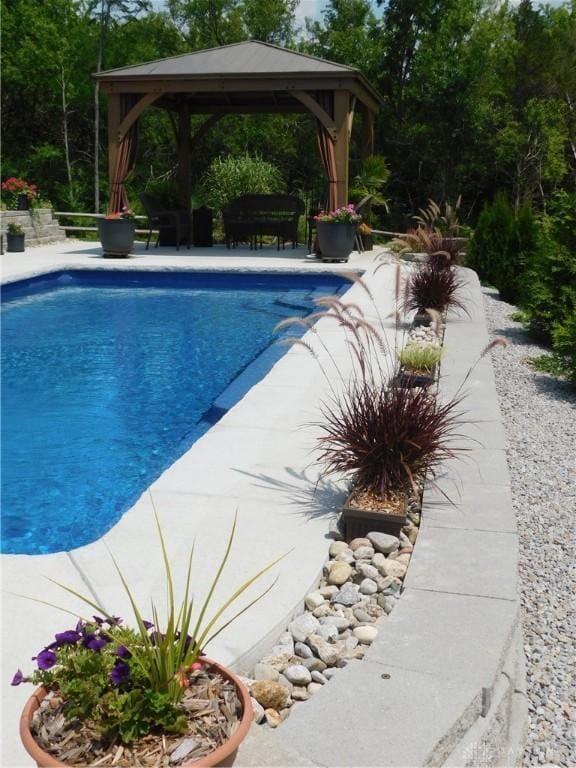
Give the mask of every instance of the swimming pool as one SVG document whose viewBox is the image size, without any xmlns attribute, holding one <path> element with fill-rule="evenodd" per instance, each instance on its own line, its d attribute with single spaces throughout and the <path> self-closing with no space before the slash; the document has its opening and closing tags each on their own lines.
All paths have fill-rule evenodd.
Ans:
<svg viewBox="0 0 576 768">
<path fill-rule="evenodd" d="M 36 554 L 70 550 L 100 538 L 140 496 L 142 492 L 260 379 L 284 352 L 273 333 L 276 323 L 287 316 L 305 316 L 314 310 L 313 299 L 320 295 L 340 293 L 349 284 L 338 275 L 107 271 L 78 270 L 13 283 L 3 288 L 2 329 L 2 552 Z"/>
</svg>

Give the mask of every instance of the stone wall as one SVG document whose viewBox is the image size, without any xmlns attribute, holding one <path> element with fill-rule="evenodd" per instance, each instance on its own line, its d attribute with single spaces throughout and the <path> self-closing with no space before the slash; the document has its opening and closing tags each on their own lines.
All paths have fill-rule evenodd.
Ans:
<svg viewBox="0 0 576 768">
<path fill-rule="evenodd" d="M 38 208 L 27 211 L 10 210 L 0 212 L 0 230 L 3 236 L 4 250 L 6 250 L 6 233 L 8 225 L 12 223 L 19 225 L 25 230 L 25 247 L 36 246 L 66 239 L 65 231 L 59 227 L 58 221 L 54 217 L 51 209 Z"/>
</svg>

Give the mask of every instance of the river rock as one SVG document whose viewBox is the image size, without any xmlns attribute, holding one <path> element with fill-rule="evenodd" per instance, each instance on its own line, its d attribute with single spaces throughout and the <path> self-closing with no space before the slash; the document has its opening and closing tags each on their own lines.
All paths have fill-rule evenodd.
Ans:
<svg viewBox="0 0 576 768">
<path fill-rule="evenodd" d="M 331 666 L 335 665 L 340 657 L 337 647 L 320 636 L 315 634 L 311 634 L 308 639 L 308 643 L 317 656 L 327 665 Z"/>
<path fill-rule="evenodd" d="M 354 635 L 361 644 L 370 645 L 377 636 L 378 634 L 378 629 L 373 626 L 369 625 L 367 626 L 360 626 L 353 630 Z"/>
<path fill-rule="evenodd" d="M 413 545 L 415 544 L 418 534 L 418 527 L 412 523 L 408 523 L 407 525 L 403 527 L 402 531 L 407 537 L 410 543 Z"/>
<path fill-rule="evenodd" d="M 330 585 L 322 587 L 319 591 L 320 593 L 326 600 L 330 600 L 338 591 L 338 587 L 334 585 Z"/>
<path fill-rule="evenodd" d="M 390 614 L 397 602 L 397 599 L 391 596 L 385 595 L 381 595 L 381 600 L 379 604 L 386 614 Z"/>
<path fill-rule="evenodd" d="M 413 550 L 413 544 L 405 533 L 402 530 L 399 535 L 400 548 L 411 551 Z"/>
<path fill-rule="evenodd" d="M 404 563 L 397 560 L 390 560 L 386 559 L 383 569 L 383 575 L 387 576 L 391 576 L 398 579 L 403 578 L 407 570 L 407 565 Z"/>
<path fill-rule="evenodd" d="M 349 628 L 350 624 L 349 620 L 342 616 L 338 616 L 328 616 L 320 620 L 321 625 L 327 625 L 335 627 L 339 631 L 337 632 L 342 632 Z"/>
<path fill-rule="evenodd" d="M 291 695 L 294 686 L 293 685 L 288 679 L 283 672 L 279 676 L 278 681 L 281 685 L 287 689 L 290 695 Z"/>
<path fill-rule="evenodd" d="M 328 681 L 324 674 L 318 671 L 314 671 L 311 673 L 312 681 L 318 683 L 322 685 L 326 684 Z"/>
<path fill-rule="evenodd" d="M 286 631 L 279 637 L 278 643 L 275 647 L 278 651 L 285 652 L 294 653 L 294 640 L 292 635 L 290 631 Z"/>
<path fill-rule="evenodd" d="M 304 666 L 310 671 L 319 671 L 323 672 L 327 667 L 326 663 L 319 658 L 313 656 L 302 661 Z"/>
<path fill-rule="evenodd" d="M 329 681 L 331 679 L 336 675 L 338 671 L 338 667 L 329 667 L 322 673 L 325 679 Z"/>
<path fill-rule="evenodd" d="M 357 585 L 350 583 L 345 583 L 336 595 L 332 598 L 332 602 L 341 604 L 347 606 L 353 606 L 360 602 L 362 599 Z"/>
<path fill-rule="evenodd" d="M 289 625 L 289 629 L 295 641 L 301 642 L 305 642 L 307 636 L 315 631 L 320 625 L 318 619 L 309 613 L 304 613 L 292 621 Z"/>
<path fill-rule="evenodd" d="M 354 554 L 348 549 L 336 555 L 332 563 L 343 562 L 350 564 L 355 562 Z"/>
<path fill-rule="evenodd" d="M 372 546 L 362 546 L 357 548 L 354 552 L 354 556 L 355 560 L 363 560 L 370 561 L 373 556 L 374 556 L 375 552 Z"/>
<path fill-rule="evenodd" d="M 270 654 L 265 656 L 261 661 L 261 663 L 269 665 L 275 668 L 280 672 L 291 662 L 293 658 L 293 654 L 286 652 L 285 653 L 275 654 Z"/>
<path fill-rule="evenodd" d="M 353 539 L 350 543 L 349 547 L 352 551 L 356 551 L 359 548 L 365 546 L 370 546 L 370 541 L 365 537 L 361 537 Z"/>
<path fill-rule="evenodd" d="M 305 605 L 308 610 L 312 611 L 320 606 L 325 602 L 325 598 L 319 591 L 315 591 L 308 594 L 305 598 Z"/>
<path fill-rule="evenodd" d="M 266 721 L 271 728 L 275 728 L 282 723 L 282 718 L 279 712 L 273 708 L 266 708 L 265 711 L 265 715 Z"/>
<path fill-rule="evenodd" d="M 386 559 L 385 555 L 381 553 L 376 552 L 371 561 L 371 564 L 377 569 L 379 573 L 385 575 L 383 573 L 383 569 L 385 565 Z"/>
<path fill-rule="evenodd" d="M 290 699 L 290 695 L 287 689 L 278 682 L 262 680 L 264 681 L 257 681 L 252 684 L 251 691 L 252 696 L 266 709 L 274 709 L 278 710 L 282 709 L 288 705 Z"/>
<path fill-rule="evenodd" d="M 389 534 L 378 532 L 370 532 L 367 537 L 375 550 L 380 553 L 387 555 L 399 549 L 400 543 L 398 538 Z"/>
<path fill-rule="evenodd" d="M 305 701 L 310 697 L 305 687 L 300 687 L 296 686 L 293 691 L 292 696 L 295 701 Z"/>
<path fill-rule="evenodd" d="M 328 582 L 332 585 L 341 586 L 345 584 L 352 575 L 352 568 L 347 562 L 335 562 L 334 566 L 332 567 L 328 576 Z"/>
<path fill-rule="evenodd" d="M 280 673 L 272 666 L 267 664 L 259 663 L 255 665 L 253 675 L 255 680 L 262 680 L 277 681 Z"/>
<path fill-rule="evenodd" d="M 299 664 L 295 665 L 289 665 L 284 672 L 285 677 L 295 686 L 304 687 L 310 683 L 312 679 L 310 671 L 303 665 Z"/>
<path fill-rule="evenodd" d="M 364 623 L 370 623 L 374 620 L 371 616 L 365 609 L 361 608 L 355 608 L 354 611 L 354 615 L 357 621 Z"/>
<path fill-rule="evenodd" d="M 308 693 L 312 695 L 322 689 L 322 684 L 315 682 L 311 682 L 307 687 L 307 689 Z"/>
<path fill-rule="evenodd" d="M 328 615 L 330 615 L 331 611 L 331 605 L 327 602 L 325 602 L 317 608 L 312 612 L 315 617 L 319 619 Z M 335 587 L 337 593 L 338 589 L 339 588 Z"/>
<path fill-rule="evenodd" d="M 295 642 L 295 654 L 299 657 L 305 659 L 309 658 L 313 656 L 313 652 L 308 645 L 302 642 Z"/>
<path fill-rule="evenodd" d="M 364 563 L 356 563 L 355 567 L 358 573 L 361 577 L 365 578 L 369 578 L 375 580 L 379 575 L 377 568 L 370 564 Z"/>
<path fill-rule="evenodd" d="M 257 724 L 262 723 L 265 718 L 265 714 L 264 709 L 260 703 L 253 697 L 251 695 L 251 702 L 253 710 L 254 716 L 254 720 Z"/>
<path fill-rule="evenodd" d="M 329 555 L 333 558 L 342 552 L 343 552 L 349 548 L 347 543 L 343 541 L 333 541 L 330 546 L 329 551 Z"/>
<path fill-rule="evenodd" d="M 334 625 L 325 624 L 327 625 L 322 625 L 316 630 L 316 634 L 318 635 L 328 642 L 332 642 L 338 635 L 338 630 Z"/>
<path fill-rule="evenodd" d="M 396 558 L 396 562 L 400 562 L 406 564 L 406 567 L 409 563 L 411 558 L 411 553 L 404 553 L 400 552 L 397 556 Z"/>
<path fill-rule="evenodd" d="M 359 591 L 363 594 L 368 595 L 372 595 L 377 593 L 378 589 L 377 585 L 375 581 L 369 578 L 365 578 L 361 583 L 359 587 Z"/>
</svg>

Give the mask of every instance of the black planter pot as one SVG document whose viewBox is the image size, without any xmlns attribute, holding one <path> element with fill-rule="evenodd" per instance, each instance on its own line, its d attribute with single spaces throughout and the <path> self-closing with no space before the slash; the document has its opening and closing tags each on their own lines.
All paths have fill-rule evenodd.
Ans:
<svg viewBox="0 0 576 768">
<path fill-rule="evenodd" d="M 9 232 L 7 234 L 7 252 L 25 252 L 25 234 L 13 234 Z"/>
<path fill-rule="evenodd" d="M 363 248 L 366 251 L 372 251 L 374 244 L 374 236 L 371 234 L 361 235 Z"/>
<path fill-rule="evenodd" d="M 135 229 L 136 225 L 134 219 L 107 219 L 101 218 L 97 220 L 99 234 L 102 246 L 103 256 L 108 257 L 126 257 L 133 252 Z"/>
<path fill-rule="evenodd" d="M 18 194 L 17 199 L 17 210 L 29 210 L 30 206 L 30 202 L 27 194 L 23 193 L 24 194 Z"/>
<path fill-rule="evenodd" d="M 317 221 L 316 223 L 318 240 L 322 259 L 329 261 L 347 261 L 350 254 L 354 248 L 354 241 L 358 224 L 346 222 L 335 222 Z"/>
</svg>

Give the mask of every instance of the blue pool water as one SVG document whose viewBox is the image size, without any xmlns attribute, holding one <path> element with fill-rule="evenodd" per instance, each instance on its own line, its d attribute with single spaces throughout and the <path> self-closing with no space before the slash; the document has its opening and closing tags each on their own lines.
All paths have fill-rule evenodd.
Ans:
<svg viewBox="0 0 576 768">
<path fill-rule="evenodd" d="M 274 343 L 273 327 L 284 317 L 310 314 L 316 296 L 341 292 L 344 279 L 333 275 L 267 275 L 200 273 L 153 273 L 78 271 L 7 285 L 3 292 L 2 325 L 2 552 L 35 554 L 69 550 L 100 538 L 138 498 L 145 488 L 167 468 L 271 367 L 285 349 Z"/>
</svg>

